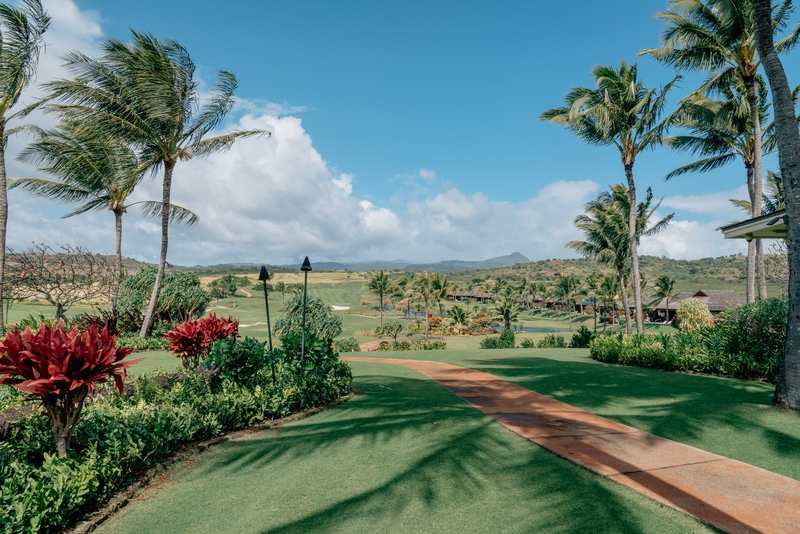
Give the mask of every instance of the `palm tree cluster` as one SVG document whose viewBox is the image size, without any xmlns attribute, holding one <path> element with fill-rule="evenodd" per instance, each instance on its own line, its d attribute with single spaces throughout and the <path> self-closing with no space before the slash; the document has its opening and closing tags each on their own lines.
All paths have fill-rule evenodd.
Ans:
<svg viewBox="0 0 800 534">
<path fill-rule="evenodd" d="M 143 338 L 150 328 L 166 265 L 170 223 L 196 224 L 198 216 L 171 201 L 173 174 L 178 162 L 204 157 L 228 149 L 237 139 L 270 134 L 262 130 L 240 130 L 212 136 L 233 106 L 238 79 L 229 71 L 220 71 L 208 101 L 201 105 L 199 87 L 195 77 L 195 65 L 186 49 L 172 39 L 160 40 L 151 34 L 132 31 L 131 42 L 108 38 L 102 46 L 102 57 L 94 58 L 78 52 L 70 52 L 64 58 L 65 66 L 75 77 L 44 83 L 45 98 L 17 113 L 23 116 L 38 108 L 57 117 L 58 125 L 50 130 L 27 125 L 36 138 L 21 152 L 20 159 L 35 166 L 53 178 L 19 178 L 9 181 L 8 186 L 77 206 L 65 218 L 94 210 L 107 210 L 114 214 L 116 230 L 116 277 L 112 297 L 112 308 L 116 307 L 121 273 L 122 216 L 135 205 L 145 216 L 161 220 L 161 244 L 158 271 L 140 333 Z M 33 77 L 43 34 L 50 21 L 39 0 L 23 0 L 20 11 L 0 3 L 0 22 L 3 32 L 0 67 L 3 99 L 0 103 L 0 128 L 5 136 L 6 111 L 16 103 L 21 91 Z M 162 199 L 129 203 L 129 198 L 145 176 L 159 174 L 162 181 Z M 0 151 L 0 246 L 4 252 L 7 213 L 6 179 Z M 0 289 L 2 285 L 4 255 L 0 251 Z"/>
</svg>

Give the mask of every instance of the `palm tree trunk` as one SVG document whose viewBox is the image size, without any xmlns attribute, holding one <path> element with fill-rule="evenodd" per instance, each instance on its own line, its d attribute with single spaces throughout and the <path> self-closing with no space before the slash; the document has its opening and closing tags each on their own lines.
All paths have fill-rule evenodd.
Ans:
<svg viewBox="0 0 800 534">
<path fill-rule="evenodd" d="M 6 235 L 8 214 L 7 180 L 5 162 L 5 144 L 4 142 L 6 121 L 5 117 L 0 117 L 0 335 L 4 334 L 5 330 L 4 326 L 5 322 L 3 311 L 4 275 L 6 255 Z"/>
<path fill-rule="evenodd" d="M 748 244 L 747 269 L 747 274 L 746 297 L 747 303 L 751 303 L 755 301 L 755 282 L 756 260 L 756 245 L 755 240 L 751 240 Z"/>
<path fill-rule="evenodd" d="M 773 46 L 772 5 L 771 0 L 753 0 L 754 16 L 757 47 L 770 84 L 773 102 L 780 167 L 785 183 L 785 193 L 787 212 L 787 238 L 789 277 L 788 291 L 789 305 L 786 340 L 779 370 L 773 404 L 800 409 L 800 224 L 800 147 L 800 132 L 797 125 L 793 98 L 783 66 Z"/>
<path fill-rule="evenodd" d="M 428 307 L 428 303 L 426 299 L 424 309 L 425 309 L 424 314 L 425 312 L 425 341 L 428 341 L 429 327 Z"/>
<path fill-rule="evenodd" d="M 382 292 L 379 296 L 380 316 L 380 326 L 382 329 L 383 323 L 383 295 Z"/>
<path fill-rule="evenodd" d="M 439 305 L 440 317 L 441 321 L 440 323 L 441 333 L 440 338 L 443 342 L 444 336 L 444 331 L 445 327 L 444 320 L 444 313 L 443 306 L 440 300 Z"/>
<path fill-rule="evenodd" d="M 168 234 L 170 210 L 170 197 L 172 176 L 175 164 L 172 160 L 168 160 L 165 164 L 163 183 L 162 212 L 161 222 L 162 224 L 162 233 L 160 257 L 155 283 L 139 335 L 140 339 L 146 337 L 151 325 L 155 311 L 157 299 L 160 291 L 165 269 L 168 249 Z"/>
<path fill-rule="evenodd" d="M 116 311 L 121 277 L 121 263 L 122 257 L 121 250 L 122 228 L 122 217 L 123 213 L 120 211 L 114 211 L 116 231 L 116 241 L 115 274 L 112 290 L 111 312 L 112 314 Z"/>
<path fill-rule="evenodd" d="M 619 268 L 618 273 L 620 285 L 620 289 L 622 297 L 625 316 L 626 318 L 626 334 L 631 336 L 632 332 L 632 320 L 630 312 L 630 306 L 624 276 L 624 268 Z"/>
<path fill-rule="evenodd" d="M 755 76 L 745 76 L 743 78 L 753 123 L 753 162 L 753 185 L 752 214 L 754 218 L 762 215 L 762 193 L 763 189 L 762 172 L 762 145 L 758 98 L 755 85 Z M 759 300 L 767 299 L 763 249 L 760 239 L 756 239 L 755 255 L 756 259 L 756 275 L 758 287 L 758 296 Z"/>
<path fill-rule="evenodd" d="M 755 239 L 756 245 L 756 276 L 758 288 L 758 300 L 765 300 L 768 298 L 766 282 L 766 274 L 763 241 L 760 237 Z"/>
<path fill-rule="evenodd" d="M 629 215 L 629 231 L 630 247 L 632 284 L 634 293 L 635 309 L 637 329 L 640 334 L 644 332 L 642 299 L 641 294 L 641 283 L 639 269 L 638 246 L 638 240 L 636 223 L 637 219 L 637 213 L 636 194 L 634 177 L 632 172 L 633 164 L 625 164 L 625 172 L 628 183 L 628 190 L 630 206 Z"/>
</svg>

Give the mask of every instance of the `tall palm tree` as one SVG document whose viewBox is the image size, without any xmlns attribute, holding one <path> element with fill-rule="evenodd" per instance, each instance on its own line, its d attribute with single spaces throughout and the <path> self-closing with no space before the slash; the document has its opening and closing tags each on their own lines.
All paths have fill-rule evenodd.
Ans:
<svg viewBox="0 0 800 534">
<path fill-rule="evenodd" d="M 663 143 L 679 151 L 688 152 L 701 158 L 696 161 L 678 168 L 667 175 L 666 179 L 692 172 L 707 172 L 737 160 L 744 164 L 747 184 L 751 202 L 762 195 L 760 173 L 757 169 L 760 165 L 761 156 L 773 153 L 775 146 L 772 124 L 762 130 L 760 143 L 756 142 L 750 105 L 742 82 L 734 78 L 729 86 L 715 86 L 714 90 L 719 96 L 718 100 L 696 93 L 683 100 L 676 114 L 678 125 L 688 129 L 687 134 L 665 137 Z M 758 292 L 760 300 L 766 298 L 766 284 L 762 243 L 759 238 L 748 243 L 747 302 L 754 302 L 756 295 L 756 279 L 758 279 Z M 769 105 L 766 85 L 761 77 L 757 75 L 758 111 L 757 123 L 764 124 L 769 120 Z M 761 155 L 756 152 L 760 147 Z"/>
<path fill-rule="evenodd" d="M 785 181 L 785 196 L 787 215 L 787 239 L 789 271 L 789 308 L 787 324 L 787 336 L 777 378 L 773 404 L 800 409 L 800 229 L 797 224 L 800 219 L 800 135 L 796 121 L 793 96 L 781 61 L 774 46 L 773 6 L 771 0 L 753 0 L 756 41 L 770 85 L 773 100 L 776 128 L 776 142 L 778 147 L 781 176 Z"/>
<path fill-rule="evenodd" d="M 380 327 L 382 328 L 383 324 L 384 300 L 384 296 L 391 292 L 392 286 L 392 282 L 384 269 L 374 273 L 373 273 L 367 285 L 368 290 L 379 297 L 380 321 Z"/>
<path fill-rule="evenodd" d="M 154 287 L 140 333 L 141 338 L 147 334 L 152 320 L 167 261 L 172 179 L 175 167 L 179 161 L 202 157 L 228 149 L 239 138 L 270 134 L 261 130 L 236 131 L 213 137 L 205 137 L 221 124 L 234 102 L 234 92 L 238 85 L 236 77 L 230 72 L 220 70 L 209 102 L 199 107 L 199 84 L 194 79 L 195 65 L 186 49 L 172 39 L 161 41 L 152 35 L 133 31 L 131 43 L 109 38 L 101 47 L 104 53 L 100 59 L 95 59 L 78 52 L 71 52 L 65 58 L 67 68 L 77 76 L 72 80 L 59 80 L 46 84 L 48 109 L 81 124 L 89 131 L 103 132 L 128 144 L 137 151 L 148 169 L 155 173 L 163 167 L 160 260 Z"/>
<path fill-rule="evenodd" d="M 568 309 L 569 331 L 572 331 L 572 316 L 574 312 L 574 306 L 573 302 L 579 291 L 580 284 L 577 278 L 570 276 L 560 275 L 556 282 L 556 290 L 560 298 L 566 301 L 566 306 Z"/>
<path fill-rule="evenodd" d="M 430 275 L 424 271 L 417 276 L 413 283 L 416 294 L 424 303 L 425 325 L 425 340 L 428 341 L 429 331 L 429 314 L 428 310 L 431 300 L 433 300 L 436 291 L 433 287 Z"/>
<path fill-rule="evenodd" d="M 530 284 L 530 291 L 532 299 L 537 299 L 537 298 L 541 300 L 540 313 L 540 318 L 543 314 L 544 306 L 544 301 L 546 294 L 547 290 L 546 285 L 542 282 L 537 283 Z M 534 313 L 532 310 L 532 314 Z"/>
<path fill-rule="evenodd" d="M 0 3 L 0 78 L 0 304 L 3 300 L 6 241 L 8 214 L 7 182 L 5 160 L 5 149 L 7 140 L 17 129 L 7 127 L 8 122 L 19 114 L 10 112 L 17 103 L 23 91 L 35 78 L 40 50 L 43 44 L 43 35 L 50 25 L 50 17 L 42 7 L 40 0 L 21 0 L 19 9 L 5 3 Z M 4 332 L 4 320 L 2 306 L 0 306 L 0 335 Z"/>
<path fill-rule="evenodd" d="M 753 144 L 753 186 L 750 191 L 751 200 L 754 204 L 753 216 L 762 215 L 759 200 L 762 194 L 762 134 L 758 86 L 758 71 L 761 61 L 756 45 L 752 0 L 670 0 L 667 10 L 655 15 L 667 25 L 661 36 L 660 47 L 642 50 L 641 54 L 649 54 L 659 61 L 673 66 L 679 70 L 697 71 L 710 74 L 700 90 L 727 88 L 738 82 L 743 86 L 750 112 Z M 784 28 L 793 9 L 791 0 L 779 0 L 772 8 L 771 16 L 773 28 Z M 800 37 L 800 26 L 777 44 L 779 50 L 791 48 Z M 763 249 L 758 239 L 756 248 L 760 273 L 763 280 Z M 766 280 L 758 284 L 759 298 L 766 299 Z"/>
<path fill-rule="evenodd" d="M 665 322 L 669 323 L 669 301 L 675 299 L 679 293 L 674 286 L 674 279 L 669 278 L 667 275 L 663 275 L 656 279 L 656 287 L 653 296 L 653 300 L 651 304 L 654 305 L 664 300 L 666 301 L 666 318 Z"/>
<path fill-rule="evenodd" d="M 282 299 L 282 309 L 286 310 L 285 309 L 285 294 L 289 291 L 288 284 L 282 281 L 274 283 L 274 291 L 280 292 Z"/>
<path fill-rule="evenodd" d="M 630 210 L 628 216 L 630 233 L 628 237 L 631 262 L 631 272 L 635 303 L 637 328 L 641 334 L 644 330 L 636 226 L 636 188 L 633 171 L 637 156 L 644 151 L 652 149 L 661 143 L 664 130 L 670 123 L 670 117 L 662 121 L 661 116 L 669 93 L 681 76 L 677 76 L 660 90 L 648 89 L 638 78 L 638 70 L 635 63 L 629 66 L 623 61 L 618 69 L 607 66 L 597 66 L 592 72 L 596 85 L 595 89 L 580 87 L 573 88 L 565 97 L 566 107 L 547 110 L 541 115 L 542 119 L 559 124 L 574 131 L 577 136 L 592 145 L 614 145 L 618 150 L 627 180 Z"/>
<path fill-rule="evenodd" d="M 19 160 L 37 166 L 39 170 L 55 176 L 57 180 L 38 178 L 19 178 L 9 181 L 9 188 L 20 188 L 36 195 L 55 199 L 62 202 L 80 204 L 75 210 L 65 215 L 64 218 L 94 210 L 109 210 L 115 215 L 116 239 L 115 277 L 112 292 L 111 310 L 116 309 L 121 273 L 122 216 L 131 207 L 139 205 L 144 215 L 152 218 L 159 217 L 162 204 L 156 201 L 141 201 L 128 204 L 127 200 L 142 177 L 137 156 L 128 146 L 108 136 L 85 130 L 72 123 L 64 123 L 58 129 L 48 130 L 37 129 L 38 138 L 20 153 Z M 184 222 L 191 226 L 197 222 L 197 216 L 188 210 L 173 204 L 171 208 L 171 222 Z"/>
<path fill-rule="evenodd" d="M 628 192 L 623 184 L 617 184 L 600 194 L 598 198 L 587 203 L 584 213 L 575 218 L 575 226 L 583 232 L 585 241 L 573 240 L 566 245 L 585 257 L 593 259 L 601 264 L 610 266 L 616 270 L 626 318 L 626 331 L 629 335 L 632 331 L 629 300 L 627 294 L 628 272 L 627 263 L 631 255 L 628 237 L 633 232 L 636 244 L 642 236 L 650 236 L 664 230 L 675 214 L 669 214 L 651 226 L 650 219 L 660 205 L 660 200 L 654 204 L 652 190 L 648 187 L 644 201 L 640 202 L 635 211 L 635 225 L 633 230 L 629 229 L 628 214 L 630 210 Z"/>
<path fill-rule="evenodd" d="M 606 319 L 608 319 L 607 306 L 610 302 L 613 312 L 616 316 L 616 311 L 621 303 L 624 305 L 624 301 L 622 291 L 622 286 L 620 285 L 619 278 L 614 275 L 608 275 L 604 276 L 600 286 L 600 296 L 604 303 L 604 311 L 606 311 Z M 603 332 L 605 332 L 607 320 L 603 324 Z"/>
<path fill-rule="evenodd" d="M 442 320 L 444 319 L 444 312 L 443 301 L 447 298 L 447 294 L 451 291 L 452 285 L 448 280 L 448 276 L 445 274 L 440 275 L 439 273 L 435 272 L 430 274 L 430 283 L 433 290 L 433 297 L 437 304 L 439 311 L 439 315 Z M 441 328 L 441 335 L 440 339 L 443 340 L 444 336 L 444 324 L 442 321 Z"/>
</svg>

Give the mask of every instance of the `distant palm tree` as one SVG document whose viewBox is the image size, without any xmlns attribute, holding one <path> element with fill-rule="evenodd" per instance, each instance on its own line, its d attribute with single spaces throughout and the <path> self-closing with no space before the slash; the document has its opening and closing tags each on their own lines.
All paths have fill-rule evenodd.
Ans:
<svg viewBox="0 0 800 534">
<path fill-rule="evenodd" d="M 580 289 L 580 284 L 577 278 L 573 276 L 566 276 L 562 275 L 557 279 L 556 286 L 556 290 L 559 297 L 566 301 L 566 308 L 568 309 L 569 331 L 572 331 L 572 316 L 574 312 L 574 306 L 573 302 Z"/>
<path fill-rule="evenodd" d="M 594 321 L 594 331 L 597 332 L 597 316 L 598 314 L 597 303 L 600 293 L 603 277 L 602 273 L 594 272 L 587 277 L 584 286 L 586 295 L 592 302 Z"/>
<path fill-rule="evenodd" d="M 592 73 L 596 83 L 596 88 L 575 87 L 565 97 L 566 107 L 547 110 L 541 115 L 542 119 L 559 124 L 574 131 L 577 136 L 590 144 L 615 146 L 618 150 L 627 180 L 628 206 L 629 249 L 637 328 L 640 333 L 644 332 L 642 301 L 639 270 L 638 237 L 635 232 L 637 199 L 633 168 L 638 155 L 659 145 L 665 129 L 670 125 L 670 117 L 662 121 L 660 117 L 666 103 L 666 96 L 680 78 L 676 77 L 660 90 L 648 89 L 638 78 L 638 70 L 635 63 L 630 66 L 623 61 L 618 69 L 606 66 L 596 66 Z"/>
<path fill-rule="evenodd" d="M 285 295 L 288 291 L 288 284 L 282 281 L 274 282 L 274 290 L 280 293 L 282 298 L 282 309 L 286 310 L 285 309 Z"/>
<path fill-rule="evenodd" d="M 433 300 L 436 291 L 432 285 L 430 275 L 424 271 L 422 273 L 418 274 L 416 279 L 414 280 L 413 285 L 417 295 L 424 302 L 425 326 L 425 340 L 428 341 L 429 331 L 429 314 L 428 309 L 430 301 Z"/>
<path fill-rule="evenodd" d="M 439 311 L 439 315 L 442 320 L 441 327 L 441 335 L 440 339 L 444 340 L 444 313 L 443 302 L 452 288 L 452 284 L 448 280 L 448 276 L 445 274 L 440 275 L 439 273 L 435 272 L 430 274 L 430 284 L 433 291 L 433 297 L 437 304 Z"/>
<path fill-rule="evenodd" d="M 463 308 L 458 305 L 454 305 L 449 311 L 448 313 L 451 319 L 451 324 L 456 327 L 466 327 L 468 323 L 467 314 Z"/>
<path fill-rule="evenodd" d="M 656 289 L 653 295 L 653 300 L 651 305 L 655 305 L 659 303 L 663 300 L 666 300 L 666 318 L 665 322 L 669 322 L 669 301 L 675 299 L 679 292 L 674 287 L 674 279 L 669 278 L 667 275 L 663 275 L 656 279 Z"/>
<path fill-rule="evenodd" d="M 109 210 L 115 215 L 116 239 L 115 277 L 112 291 L 111 310 L 116 310 L 121 273 L 122 216 L 131 207 L 139 205 L 146 217 L 160 218 L 162 203 L 155 201 L 141 201 L 127 204 L 127 199 L 142 178 L 138 159 L 133 151 L 126 145 L 105 135 L 89 132 L 75 124 L 65 123 L 56 129 L 48 131 L 37 129 L 38 139 L 26 147 L 20 154 L 19 159 L 55 176 L 57 180 L 34 178 L 19 178 L 9 181 L 9 189 L 20 188 L 36 195 L 50 198 L 69 203 L 82 203 L 78 208 L 63 216 L 66 218 L 93 210 Z M 197 216 L 189 210 L 173 204 L 171 208 L 171 222 L 184 222 L 190 226 L 197 222 Z"/>
<path fill-rule="evenodd" d="M 603 279 L 600 288 L 600 295 L 603 301 L 607 319 L 608 319 L 607 306 L 610 302 L 612 306 L 613 314 L 615 315 L 620 303 L 623 301 L 621 288 L 618 277 L 612 275 L 606 275 Z M 603 324 L 603 332 L 605 332 L 607 320 Z M 626 318 L 629 323 L 629 314 Z"/>
<path fill-rule="evenodd" d="M 537 299 L 541 300 L 540 311 L 540 317 L 542 316 L 544 308 L 545 303 L 544 302 L 547 291 L 546 285 L 542 282 L 537 283 L 532 283 L 530 286 L 530 291 L 532 299 L 536 300 Z M 531 312 L 533 314 L 535 310 Z"/>
<path fill-rule="evenodd" d="M 396 280 L 393 289 L 393 296 L 402 299 L 401 302 L 405 302 L 407 309 L 406 318 L 407 316 L 406 335 L 408 338 L 411 321 L 411 308 L 412 302 L 415 296 L 415 291 L 413 283 L 414 279 L 414 273 L 409 276 L 403 275 Z"/>
<path fill-rule="evenodd" d="M 585 257 L 593 259 L 599 263 L 613 267 L 616 271 L 626 318 L 626 334 L 632 333 L 632 323 L 630 315 L 630 306 L 626 288 L 628 281 L 627 261 L 630 257 L 629 240 L 630 230 L 628 226 L 629 198 L 628 192 L 623 184 L 617 184 L 602 193 L 595 199 L 586 204 L 585 213 L 575 218 L 575 226 L 584 232 L 585 241 L 575 240 L 566 245 Z M 645 198 L 636 208 L 636 226 L 634 230 L 637 243 L 640 237 L 653 235 L 663 230 L 672 219 L 675 214 L 670 214 L 651 226 L 649 220 L 660 205 L 660 200 L 654 204 L 652 190 L 648 188 Z"/>
<path fill-rule="evenodd" d="M 194 79 L 195 65 L 186 49 L 172 39 L 161 41 L 152 35 L 133 31 L 131 44 L 112 38 L 101 45 L 104 55 L 98 60 L 77 52 L 71 52 L 65 58 L 67 68 L 77 76 L 72 80 L 57 80 L 46 84 L 48 108 L 94 132 L 99 132 L 124 142 L 140 152 L 142 161 L 153 173 L 163 167 L 161 228 L 162 234 L 160 259 L 154 287 L 139 335 L 145 337 L 151 325 L 166 266 L 173 170 L 179 161 L 207 156 L 227 149 L 239 138 L 270 134 L 261 130 L 236 131 L 209 138 L 205 137 L 220 125 L 234 104 L 234 92 L 238 85 L 236 77 L 230 72 L 220 70 L 209 103 L 199 107 L 199 84 Z"/>
<path fill-rule="evenodd" d="M 19 128 L 7 128 L 8 121 L 16 117 L 19 113 L 10 114 L 11 110 L 18 102 L 23 91 L 35 79 L 40 50 L 43 45 L 43 35 L 50 25 L 50 17 L 42 7 L 40 0 L 21 0 L 19 9 L 5 3 L 0 3 L 0 199 L 0 302 L 3 301 L 6 242 L 6 234 L 8 218 L 8 206 L 5 155 L 5 150 L 8 137 L 16 132 Z M 0 335 L 5 331 L 2 306 L 0 306 Z"/>
<path fill-rule="evenodd" d="M 367 285 L 368 290 L 379 297 L 380 321 L 380 327 L 383 328 L 384 296 L 390 292 L 392 288 L 392 282 L 385 270 L 380 270 L 380 271 L 373 273 Z"/>
<path fill-rule="evenodd" d="M 513 297 L 508 295 L 503 295 L 496 303 L 494 307 L 494 311 L 497 318 L 503 321 L 505 331 L 509 331 L 511 328 L 511 323 L 515 322 L 518 318 L 520 313 L 519 305 Z"/>
</svg>

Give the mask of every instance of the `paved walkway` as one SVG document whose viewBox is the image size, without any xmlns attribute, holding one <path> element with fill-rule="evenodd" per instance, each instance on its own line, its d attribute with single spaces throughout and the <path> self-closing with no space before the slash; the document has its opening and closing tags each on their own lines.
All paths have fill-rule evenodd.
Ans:
<svg viewBox="0 0 800 534">
<path fill-rule="evenodd" d="M 600 475 L 627 486 L 663 504 L 682 511 L 704 522 L 726 531 L 737 533 L 800 533 L 800 482 L 756 467 L 650 434 L 609 420 L 537 393 L 483 372 L 438 362 L 388 358 L 350 357 L 342 358 L 348 361 L 394 364 L 405 366 L 430 377 L 513 432 L 548 449 L 557 454 Z"/>
</svg>

